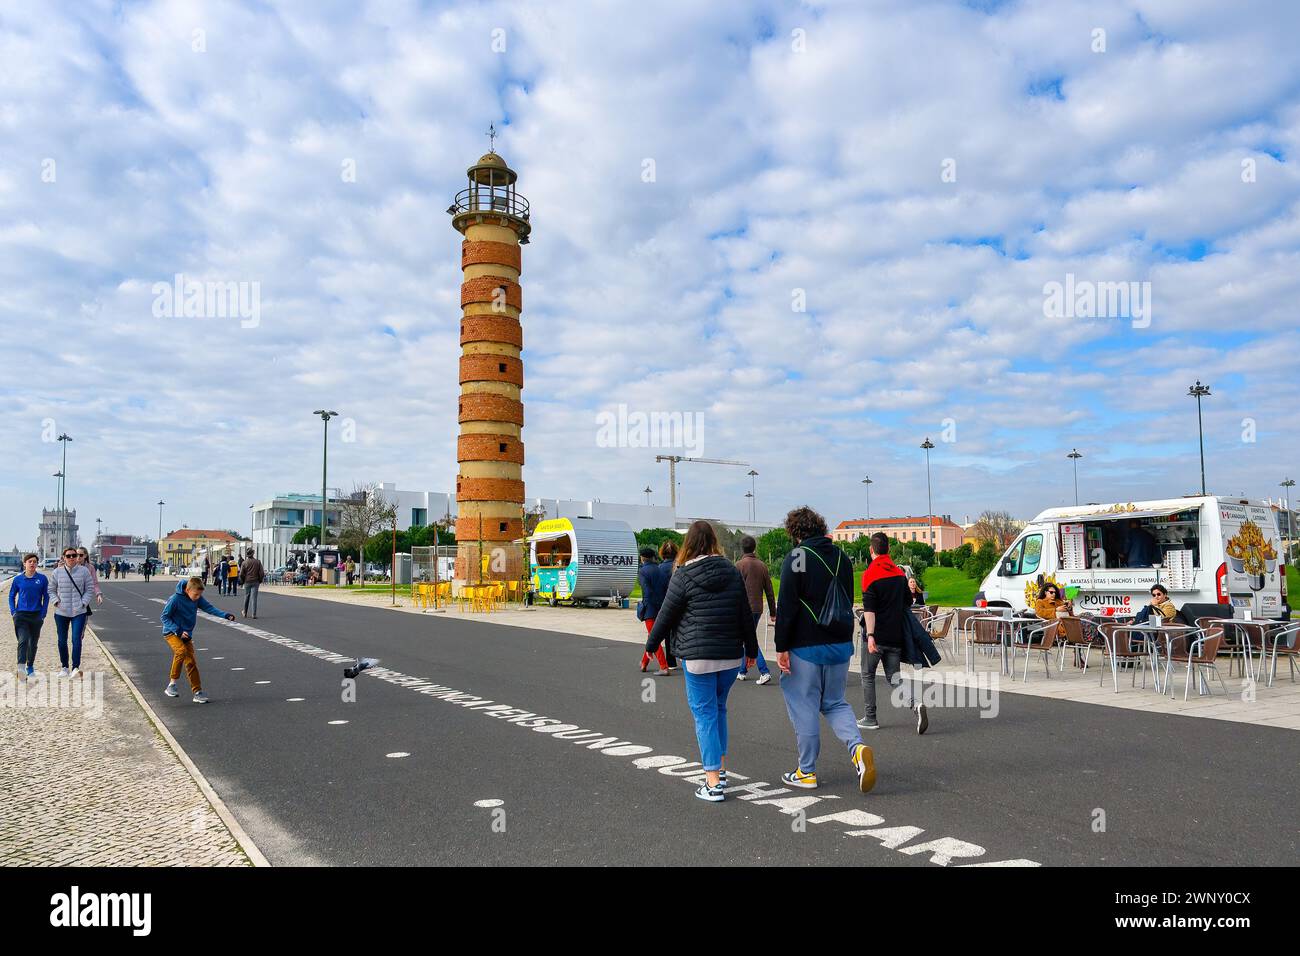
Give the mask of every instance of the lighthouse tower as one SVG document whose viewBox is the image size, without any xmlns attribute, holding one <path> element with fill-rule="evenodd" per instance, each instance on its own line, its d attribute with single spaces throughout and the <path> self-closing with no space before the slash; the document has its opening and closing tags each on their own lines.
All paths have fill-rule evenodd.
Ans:
<svg viewBox="0 0 1300 956">
<path fill-rule="evenodd" d="M 497 580 L 520 580 L 524 574 L 522 548 L 514 542 L 523 536 L 523 441 L 521 289 L 521 245 L 527 243 L 530 231 L 528 202 L 516 193 L 516 174 L 493 149 L 467 169 L 468 183 L 448 210 L 454 228 L 463 235 L 459 377 L 460 381 L 456 533 L 458 545 L 455 573 L 457 586 Z"/>
</svg>

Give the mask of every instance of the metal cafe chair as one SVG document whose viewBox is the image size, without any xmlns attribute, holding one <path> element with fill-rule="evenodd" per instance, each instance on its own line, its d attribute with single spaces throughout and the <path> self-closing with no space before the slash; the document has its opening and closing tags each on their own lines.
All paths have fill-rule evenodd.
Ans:
<svg viewBox="0 0 1300 956">
<path fill-rule="evenodd" d="M 1046 677 L 1050 678 L 1049 660 L 1053 653 L 1057 632 L 1057 621 L 1042 620 L 1034 623 L 1018 621 L 1012 633 L 1010 649 L 1013 678 L 1016 651 L 1021 650 L 1025 651 L 1025 670 L 1023 680 L 1027 681 L 1031 653 L 1035 652 L 1042 653 Z"/>
<path fill-rule="evenodd" d="M 1108 622 L 1097 625 L 1103 641 L 1103 652 L 1110 665 L 1116 693 L 1119 693 L 1118 672 L 1120 662 L 1130 663 L 1134 670 L 1131 681 L 1131 686 L 1136 686 L 1137 669 L 1141 667 L 1144 690 L 1146 678 L 1146 666 L 1149 659 L 1149 652 L 1143 639 L 1135 643 L 1127 626 Z M 1104 684 L 1104 671 L 1098 685 Z"/>
<path fill-rule="evenodd" d="M 970 618 L 967 622 L 966 667 L 968 671 L 974 672 L 974 661 L 976 650 L 986 650 L 991 653 L 996 647 L 1001 655 L 1001 670 L 1006 671 L 1006 642 L 1004 638 L 1009 619 L 999 616 L 977 616 Z"/>
<path fill-rule="evenodd" d="M 1277 658 L 1280 654 L 1286 658 L 1289 670 L 1290 679 L 1294 684 L 1297 668 L 1297 661 L 1300 657 L 1300 622 L 1275 628 L 1265 639 L 1272 644 L 1267 685 L 1271 687 L 1275 678 L 1277 669 Z"/>
<path fill-rule="evenodd" d="M 1099 633 L 1097 622 L 1075 616 L 1057 618 L 1056 640 L 1060 647 L 1060 658 L 1058 662 L 1058 670 L 1063 670 L 1066 653 L 1071 649 L 1081 653 L 1082 667 L 1085 674 L 1087 669 L 1091 650 L 1102 646 L 1103 642 Z"/>
<path fill-rule="evenodd" d="M 1226 687 L 1217 667 L 1217 656 L 1225 636 L 1221 629 L 1216 635 L 1202 630 L 1174 634 L 1170 636 L 1165 675 L 1165 682 L 1167 687 L 1175 662 L 1187 665 L 1184 700 L 1188 700 L 1193 669 L 1197 672 L 1199 695 L 1203 685 L 1206 693 L 1212 693 L 1212 687 L 1206 678 L 1206 670 L 1211 671 L 1219 680 L 1226 696 Z"/>
</svg>

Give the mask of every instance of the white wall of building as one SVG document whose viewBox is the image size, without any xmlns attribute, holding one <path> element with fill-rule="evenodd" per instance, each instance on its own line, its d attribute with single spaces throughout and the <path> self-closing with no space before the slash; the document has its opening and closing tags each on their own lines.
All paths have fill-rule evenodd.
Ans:
<svg viewBox="0 0 1300 956">
<path fill-rule="evenodd" d="M 543 509 L 546 519 L 587 517 L 604 520 L 618 520 L 627 522 L 634 532 L 650 528 L 673 528 L 676 520 L 674 508 L 663 506 L 624 504 L 591 500 L 553 499 L 549 498 L 532 498 L 525 503 L 530 510 Z"/>
</svg>

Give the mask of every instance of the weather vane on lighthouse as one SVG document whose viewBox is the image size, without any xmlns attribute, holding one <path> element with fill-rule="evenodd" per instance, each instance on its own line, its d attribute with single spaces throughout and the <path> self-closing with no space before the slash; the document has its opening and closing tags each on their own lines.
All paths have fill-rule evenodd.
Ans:
<svg viewBox="0 0 1300 956">
<path fill-rule="evenodd" d="M 497 134 L 495 130 L 494 124 L 490 124 L 488 133 L 490 141 L 490 152 L 495 153 L 494 144 L 495 138 Z"/>
</svg>

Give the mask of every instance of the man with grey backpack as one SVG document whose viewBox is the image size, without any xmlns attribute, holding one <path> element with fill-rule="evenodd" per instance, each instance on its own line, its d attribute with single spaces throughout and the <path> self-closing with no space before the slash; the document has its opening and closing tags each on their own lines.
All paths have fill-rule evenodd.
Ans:
<svg viewBox="0 0 1300 956">
<path fill-rule="evenodd" d="M 846 745 L 862 793 L 871 791 L 877 778 L 872 750 L 862 742 L 853 709 L 845 699 L 846 680 L 853 649 L 853 564 L 829 538 L 823 517 L 805 506 L 788 513 L 784 527 L 797 546 L 782 563 L 775 629 L 775 646 L 782 676 L 780 685 L 796 737 L 799 767 L 781 777 L 786 786 L 805 789 L 817 788 L 816 762 L 820 751 L 820 717 L 824 716 L 836 736 Z"/>
</svg>

